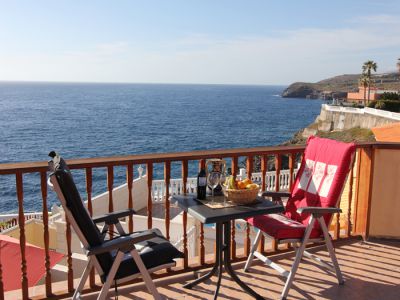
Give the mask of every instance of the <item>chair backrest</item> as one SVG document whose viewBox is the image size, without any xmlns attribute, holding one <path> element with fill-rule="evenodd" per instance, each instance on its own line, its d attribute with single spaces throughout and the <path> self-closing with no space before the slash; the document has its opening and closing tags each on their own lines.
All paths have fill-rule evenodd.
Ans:
<svg viewBox="0 0 400 300">
<path fill-rule="evenodd" d="M 307 141 L 307 145 L 304 153 L 302 162 L 291 192 L 291 195 L 287 203 L 286 208 L 285 215 L 290 218 L 306 225 L 310 216 L 305 214 L 301 215 L 295 211 L 300 207 L 312 206 L 317 207 L 337 207 L 343 189 L 352 164 L 356 147 L 354 143 L 344 143 L 333 140 L 311 136 Z M 331 213 L 324 216 L 325 222 L 328 227 L 331 220 Z M 318 222 L 315 222 L 315 229 L 319 228 Z"/>
<path fill-rule="evenodd" d="M 53 152 L 54 156 L 53 160 L 49 162 L 49 168 L 52 173 L 50 175 L 50 179 L 62 205 L 67 218 L 83 245 L 86 249 L 90 247 L 98 246 L 103 243 L 103 239 L 99 230 L 92 220 L 86 207 L 82 200 L 75 184 L 71 173 L 67 165 L 64 160 Z M 95 256 L 105 274 L 107 274 L 111 267 L 113 260 L 110 253 L 106 253 Z"/>
</svg>

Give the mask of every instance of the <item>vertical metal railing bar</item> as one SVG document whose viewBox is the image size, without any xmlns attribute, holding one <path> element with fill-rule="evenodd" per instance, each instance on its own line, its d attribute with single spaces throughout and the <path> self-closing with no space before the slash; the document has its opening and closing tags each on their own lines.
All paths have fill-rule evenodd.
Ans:
<svg viewBox="0 0 400 300">
<path fill-rule="evenodd" d="M 353 161 L 350 172 L 349 186 L 348 203 L 347 220 L 346 233 L 346 237 L 348 237 L 351 235 L 352 227 L 352 223 L 351 219 L 352 211 L 353 189 L 354 177 L 354 173 L 355 159 L 353 159 Z"/>
<path fill-rule="evenodd" d="M 148 190 L 147 209 L 147 217 L 148 217 L 147 221 L 148 229 L 151 229 L 152 227 L 152 190 L 153 170 L 153 163 L 149 162 L 151 163 L 147 163 L 147 184 Z"/>
<path fill-rule="evenodd" d="M 354 208 L 355 208 L 353 213 L 354 217 L 353 224 L 354 224 L 353 231 L 357 231 L 358 233 L 357 224 L 358 209 L 359 201 L 358 203 L 360 185 L 361 161 L 362 163 L 361 156 L 361 149 L 357 149 L 356 154 L 357 159 L 356 174 L 356 178 L 355 185 L 356 189 L 355 191 Z"/>
<path fill-rule="evenodd" d="M 291 192 L 293 187 L 294 181 L 294 169 L 295 161 L 297 153 L 295 152 L 291 152 L 288 156 L 289 177 L 289 185 L 288 183 L 289 192 Z M 286 246 L 291 249 L 292 245 L 293 244 L 289 243 Z"/>
<path fill-rule="evenodd" d="M 187 230 L 187 213 L 185 210 L 183 213 L 183 242 L 184 262 L 184 268 L 186 269 L 188 266 L 188 251 Z M 186 195 L 187 191 L 187 187 L 188 167 L 188 161 L 183 159 L 182 164 L 182 170 L 183 190 L 183 194 Z"/>
<path fill-rule="evenodd" d="M 92 198 L 92 168 L 86 168 L 85 171 L 86 185 L 87 203 L 89 213 L 91 217 L 93 217 L 93 213 Z"/>
<path fill-rule="evenodd" d="M 133 209 L 133 196 L 132 192 L 133 184 L 133 180 L 134 176 L 133 171 L 133 164 L 128 164 L 126 167 L 126 176 L 128 191 L 128 209 Z M 129 233 L 132 233 L 133 231 L 133 219 L 132 215 L 129 215 L 128 220 L 128 229 Z"/>
<path fill-rule="evenodd" d="M 232 220 L 231 223 L 231 257 L 232 259 L 236 259 L 236 239 L 235 241 L 236 227 L 235 220 Z M 236 180 L 236 176 L 238 171 L 238 158 L 239 157 L 235 156 L 233 157 L 232 158 L 232 167 L 231 165 L 232 173 L 232 177 L 233 175 Z"/>
<path fill-rule="evenodd" d="M 251 241 L 250 240 L 250 226 L 246 221 L 246 232 L 244 242 L 244 252 L 245 256 L 249 256 L 250 252 Z M 253 170 L 253 161 L 254 157 L 252 155 L 248 155 L 246 163 L 247 178 L 250 179 L 251 179 L 252 174 Z"/>
<path fill-rule="evenodd" d="M 266 177 L 267 167 L 268 157 L 265 155 L 261 155 L 261 179 L 262 177 L 261 186 L 261 190 L 264 191 L 266 190 Z M 265 251 L 265 238 L 263 234 L 261 237 L 261 238 L 257 251 L 261 253 L 264 253 Z"/>
<path fill-rule="evenodd" d="M 42 213 L 43 231 L 43 235 L 45 254 L 45 262 L 44 260 L 45 268 L 45 282 L 46 296 L 49 297 L 52 295 L 52 289 L 51 276 L 50 265 L 49 242 L 50 242 L 49 235 L 48 218 L 47 197 L 47 172 L 43 171 L 44 172 L 40 172 L 41 187 L 42 203 Z"/>
<path fill-rule="evenodd" d="M 289 191 L 292 191 L 292 187 L 294 182 L 294 166 L 296 153 L 290 153 L 289 156 Z"/>
<path fill-rule="evenodd" d="M 280 191 L 280 177 L 282 161 L 282 156 L 280 154 L 276 154 L 275 157 L 275 166 L 276 172 L 275 187 L 275 191 L 278 192 Z"/>
<path fill-rule="evenodd" d="M 69 221 L 67 217 L 66 220 L 66 231 L 67 251 L 67 278 L 68 292 L 72 292 L 74 290 L 73 273 L 72 262 L 71 237 L 72 239 L 71 232 L 71 226 Z"/>
<path fill-rule="evenodd" d="M 23 203 L 23 176 L 22 172 L 16 172 L 16 186 L 17 190 L 18 208 L 18 217 L 20 233 L 20 241 L 21 263 L 21 277 L 22 297 L 24 300 L 29 298 L 28 291 L 27 267 L 26 258 L 26 246 L 25 225 L 25 221 Z"/>
<path fill-rule="evenodd" d="M 108 199 L 108 212 L 111 213 L 114 211 L 113 196 L 113 187 L 114 175 L 114 171 L 113 166 L 108 166 L 107 169 L 107 179 Z M 113 230 L 114 230 L 114 226 L 112 225 L 110 226 L 109 235 L 110 239 L 112 239 L 114 235 Z"/>
<path fill-rule="evenodd" d="M 87 201 L 87 205 L 90 216 L 93 217 L 93 213 L 92 196 L 92 168 L 88 167 L 89 168 L 85 168 L 86 187 Z M 95 285 L 95 272 L 94 268 L 93 268 L 90 273 L 89 278 L 89 284 L 92 289 Z"/>
<path fill-rule="evenodd" d="M 202 223 L 200 223 L 200 229 L 199 248 L 199 261 L 200 265 L 204 265 L 205 263 L 205 254 L 204 235 L 204 224 Z M 205 159 L 201 159 L 199 162 L 199 172 L 200 170 L 205 168 Z"/>
<path fill-rule="evenodd" d="M 367 199 L 368 199 L 367 203 L 367 207 L 365 219 L 366 220 L 365 229 L 364 240 L 367 240 L 369 237 L 370 226 L 371 216 L 371 207 L 372 195 L 372 191 L 374 172 L 375 157 L 376 151 L 376 147 L 372 146 L 368 149 L 368 151 L 369 155 L 367 161 L 369 170 L 368 179 Z"/>
<path fill-rule="evenodd" d="M 278 192 L 280 191 L 280 174 L 282 162 L 282 158 L 281 154 L 276 154 L 275 157 L 275 174 L 275 191 Z M 274 238 L 272 241 L 272 248 L 274 252 L 278 250 L 278 244 L 276 240 Z"/>
<path fill-rule="evenodd" d="M 165 191 L 165 223 L 166 237 L 169 241 L 170 239 L 170 198 L 169 200 L 170 194 L 170 180 L 171 174 L 170 176 L 171 169 L 171 165 L 170 161 L 166 161 L 164 165 L 164 171 Z"/>
<path fill-rule="evenodd" d="M 165 194 L 165 199 L 164 203 L 165 207 L 165 225 L 166 237 L 169 241 L 170 239 L 170 190 L 171 170 L 171 162 L 167 160 L 164 164 L 164 174 Z M 167 272 L 169 272 L 172 270 L 168 267 Z"/>
<path fill-rule="evenodd" d="M 334 216 L 335 221 L 334 230 L 333 239 L 336 240 L 340 238 L 340 213 L 336 213 Z"/>
</svg>

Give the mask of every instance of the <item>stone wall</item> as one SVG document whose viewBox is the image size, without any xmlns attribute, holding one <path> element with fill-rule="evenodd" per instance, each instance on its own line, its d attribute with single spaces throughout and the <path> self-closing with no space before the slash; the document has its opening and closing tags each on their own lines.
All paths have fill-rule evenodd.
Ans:
<svg viewBox="0 0 400 300">
<path fill-rule="evenodd" d="M 320 115 L 316 118 L 315 125 L 308 128 L 307 131 L 316 131 L 317 129 L 321 131 L 345 130 L 357 127 L 362 128 L 371 128 L 380 126 L 391 123 L 400 122 L 400 114 L 391 112 L 368 108 L 358 109 L 360 108 L 343 107 L 326 105 L 322 105 Z"/>
</svg>

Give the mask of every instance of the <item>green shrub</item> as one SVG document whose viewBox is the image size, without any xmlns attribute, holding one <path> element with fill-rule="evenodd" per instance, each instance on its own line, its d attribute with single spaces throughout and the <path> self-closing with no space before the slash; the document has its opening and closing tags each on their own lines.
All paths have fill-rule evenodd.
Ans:
<svg viewBox="0 0 400 300">
<path fill-rule="evenodd" d="M 390 100 L 379 100 L 376 105 L 375 108 L 393 112 L 400 112 L 400 101 Z M 379 106 L 381 107 L 378 107 Z"/>
<path fill-rule="evenodd" d="M 375 108 L 377 103 L 377 101 L 372 101 L 368 103 L 367 107 L 371 108 Z"/>
<path fill-rule="evenodd" d="M 364 108 L 364 105 L 356 102 L 353 102 L 353 103 L 345 105 L 345 106 L 349 107 L 350 106 L 354 108 Z M 343 106 L 342 104 L 341 106 Z"/>
<path fill-rule="evenodd" d="M 384 92 L 380 98 L 382 100 L 390 100 L 399 101 L 400 99 L 400 95 L 399 93 L 391 92 L 385 92 L 385 94 Z"/>
<path fill-rule="evenodd" d="M 378 109 L 385 110 L 386 104 L 385 106 L 385 101 L 381 100 L 377 101 L 377 102 L 375 106 L 375 109 Z"/>
</svg>

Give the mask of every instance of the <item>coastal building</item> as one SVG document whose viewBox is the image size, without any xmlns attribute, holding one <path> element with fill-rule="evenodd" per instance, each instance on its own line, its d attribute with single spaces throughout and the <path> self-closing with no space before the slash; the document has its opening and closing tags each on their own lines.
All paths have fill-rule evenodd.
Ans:
<svg viewBox="0 0 400 300">
<path fill-rule="evenodd" d="M 363 86 L 359 86 L 359 88 L 358 92 L 348 92 L 347 95 L 347 101 L 349 102 L 353 102 L 361 104 L 363 104 L 365 98 L 367 102 L 368 100 L 368 88 L 364 88 Z M 398 91 L 394 90 L 385 90 L 379 89 L 375 87 L 370 87 L 370 92 L 369 101 L 375 101 L 379 100 L 383 93 L 398 93 Z"/>
</svg>

